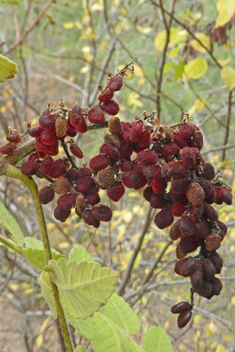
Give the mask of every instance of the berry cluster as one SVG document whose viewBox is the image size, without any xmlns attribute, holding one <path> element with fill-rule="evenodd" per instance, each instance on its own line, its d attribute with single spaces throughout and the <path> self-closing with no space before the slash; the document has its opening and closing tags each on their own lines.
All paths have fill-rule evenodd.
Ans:
<svg viewBox="0 0 235 352">
<path fill-rule="evenodd" d="M 47 109 L 40 115 L 39 126 L 28 129 L 29 135 L 36 139 L 36 152 L 32 153 L 21 168 L 23 174 L 47 179 L 50 183 L 39 191 L 39 198 L 42 204 L 47 204 L 53 200 L 56 192 L 58 196 L 54 217 L 63 223 L 69 216 L 73 207 L 78 216 L 86 223 L 96 228 L 100 227 L 100 221 L 109 222 L 112 217 L 112 210 L 107 206 L 100 204 L 99 188 L 106 190 L 110 200 L 117 202 L 123 197 L 126 188 L 138 190 L 144 187 L 143 196 L 157 212 L 154 219 L 156 226 L 161 229 L 171 226 L 170 235 L 171 240 L 179 240 L 176 251 L 178 261 L 175 266 L 175 272 L 184 277 L 190 277 L 192 286 L 191 303 L 181 302 L 171 308 L 173 313 L 179 313 L 178 325 L 181 329 L 191 320 L 194 292 L 209 299 L 215 295 L 219 295 L 223 285 L 215 275 L 220 273 L 223 263 L 217 251 L 227 231 L 226 225 L 218 220 L 218 214 L 211 204 L 232 204 L 232 193 L 216 173 L 213 166 L 205 161 L 200 152 L 203 145 L 203 136 L 197 127 L 188 121 L 189 117 L 186 112 L 182 123 L 171 126 L 159 123 L 156 111 L 149 115 L 145 112 L 140 116 L 135 117 L 134 121 L 122 123 L 116 115 L 120 108 L 113 99 L 114 93 L 122 88 L 124 75 L 129 66 L 127 64 L 124 70 L 110 78 L 105 89 L 100 88 L 101 92 L 98 97 L 99 103 L 87 111 L 76 104 L 69 110 L 62 102 L 54 108 L 49 104 Z M 73 139 L 79 133 L 84 133 L 91 129 L 108 127 L 109 131 L 105 136 L 98 154 L 91 158 L 89 164 L 78 168 L 75 163 L 76 158 L 83 159 L 83 152 Z M 0 148 L 0 153 L 5 154 L 12 153 L 21 139 L 18 134 L 10 134 L 7 138 L 10 143 Z M 54 159 L 58 152 L 59 143 L 63 146 L 66 157 Z M 199 255 L 193 257 L 185 257 L 200 247 Z M 112 115 L 107 122 L 106 115 Z M 174 217 L 179 218 L 174 224 Z M 87 125 L 87 119 L 91 124 Z"/>
</svg>

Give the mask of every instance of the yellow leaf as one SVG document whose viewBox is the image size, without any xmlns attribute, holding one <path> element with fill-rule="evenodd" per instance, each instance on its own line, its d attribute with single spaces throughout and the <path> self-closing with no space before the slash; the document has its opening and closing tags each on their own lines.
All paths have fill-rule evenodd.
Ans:
<svg viewBox="0 0 235 352">
<path fill-rule="evenodd" d="M 40 333 L 36 339 L 36 343 L 37 347 L 41 347 L 41 346 L 43 342 L 43 335 L 41 334 Z"/>
<path fill-rule="evenodd" d="M 87 73 L 89 71 L 88 66 L 84 66 L 80 71 L 82 74 Z"/>
<path fill-rule="evenodd" d="M 134 72 L 135 76 L 139 77 L 143 77 L 143 72 L 141 68 L 137 65 L 135 65 L 134 68 Z"/>
<path fill-rule="evenodd" d="M 224 82 L 228 87 L 231 91 L 235 86 L 235 69 L 230 66 L 226 66 L 221 69 L 220 74 Z"/>
<path fill-rule="evenodd" d="M 207 61 L 204 59 L 200 57 L 198 58 L 197 58 L 188 62 L 189 63 L 185 65 L 184 72 L 185 75 L 187 80 L 192 79 L 197 79 L 203 75 L 204 75 L 208 68 Z"/>
<path fill-rule="evenodd" d="M 226 352 L 226 349 L 220 344 L 219 344 L 216 349 L 215 352 Z"/>
<path fill-rule="evenodd" d="M 126 269 L 131 258 L 133 253 L 133 250 L 130 251 L 124 254 L 122 259 L 121 260 L 122 270 L 126 270 Z M 139 265 L 141 260 L 141 252 L 139 252 L 135 260 L 133 268 L 137 269 Z"/>
<path fill-rule="evenodd" d="M 134 92 L 133 92 L 129 94 L 128 98 L 127 103 L 129 106 L 133 106 L 133 112 L 136 108 L 137 107 L 143 107 L 143 105 L 142 101 L 138 100 L 139 96 L 139 94 Z"/>
<path fill-rule="evenodd" d="M 214 27 L 215 29 L 223 26 L 230 21 L 230 17 L 227 11 L 225 10 L 227 9 L 223 9 L 218 15 L 216 19 L 215 27 Z"/>
<path fill-rule="evenodd" d="M 231 299 L 231 305 L 235 306 L 235 297 L 234 295 Z"/>
<path fill-rule="evenodd" d="M 225 339 L 229 341 L 234 341 L 233 337 L 225 333 L 221 333 L 221 334 L 223 337 Z"/>
<path fill-rule="evenodd" d="M 194 323 L 198 324 L 199 323 L 201 322 L 201 318 L 202 318 L 200 314 L 195 314 L 194 318 L 193 319 Z"/>
<path fill-rule="evenodd" d="M 169 62 L 165 64 L 163 69 L 163 73 L 165 73 L 169 71 L 174 65 L 174 63 L 173 62 Z"/>
<path fill-rule="evenodd" d="M 196 12 L 196 13 L 192 15 L 192 18 L 190 22 L 189 21 L 189 26 L 193 26 L 195 24 L 201 19 L 202 15 L 202 13 L 200 12 Z"/>
<path fill-rule="evenodd" d="M 229 58 L 225 60 L 217 60 L 218 63 L 223 67 L 227 65 L 231 60 L 231 58 Z"/>
<path fill-rule="evenodd" d="M 181 30 L 178 28 L 174 28 L 173 26 L 170 30 L 170 40 L 168 46 L 171 47 L 175 45 L 180 42 L 185 41 L 187 38 L 187 33 L 185 30 Z M 157 51 L 162 51 L 165 45 L 166 39 L 166 30 L 164 30 L 158 34 L 155 38 L 154 44 Z"/>
<path fill-rule="evenodd" d="M 74 82 L 75 81 L 75 77 L 74 76 L 70 76 L 68 80 L 70 82 Z"/>
<path fill-rule="evenodd" d="M 161 52 L 163 49 L 165 44 L 166 38 L 166 30 L 164 30 L 158 34 L 155 38 L 154 43 L 156 51 Z"/>
<path fill-rule="evenodd" d="M 118 229 L 118 238 L 121 243 L 124 239 L 124 236 L 126 232 L 126 226 L 127 225 L 123 224 L 119 226 Z"/>
<path fill-rule="evenodd" d="M 139 25 L 136 25 L 136 29 L 141 33 L 146 34 L 148 34 L 152 32 L 152 28 L 150 27 L 143 27 Z"/>
<path fill-rule="evenodd" d="M 204 46 L 208 49 L 210 49 L 211 45 L 210 39 L 206 34 L 202 33 L 196 33 L 195 36 L 197 39 L 201 41 Z M 200 43 L 196 42 L 198 41 L 194 39 L 190 41 L 190 45 L 195 49 L 200 52 L 205 53 L 206 53 L 206 49 L 203 48 Z"/>
<path fill-rule="evenodd" d="M 15 73 L 16 75 L 18 72 L 17 65 L 12 61 L 4 56 L 0 54 L 0 82 L 5 82 L 6 79 L 11 79 L 15 77 Z M 8 94 L 9 93 L 4 93 L 5 98 Z"/>
<path fill-rule="evenodd" d="M 51 319 L 51 318 L 49 315 L 44 321 L 41 326 L 40 329 L 40 333 L 42 334 L 45 330 L 48 324 Z"/>
<path fill-rule="evenodd" d="M 74 26 L 74 22 L 65 22 L 63 25 L 64 28 L 67 29 L 72 29 Z"/>
<path fill-rule="evenodd" d="M 80 30 L 82 30 L 83 26 L 81 22 L 77 21 L 75 21 L 75 26 Z"/>
<path fill-rule="evenodd" d="M 169 56 L 173 59 L 176 57 L 180 50 L 180 47 L 178 46 L 176 47 L 169 52 Z"/>
<path fill-rule="evenodd" d="M 142 85 L 145 84 L 145 78 L 140 78 L 137 83 L 138 85 Z"/>
<path fill-rule="evenodd" d="M 194 104 L 195 108 L 199 111 L 202 111 L 205 107 L 205 99 L 197 99 Z"/>
<path fill-rule="evenodd" d="M 0 109 L 1 113 L 5 113 L 6 111 L 6 106 L 2 106 Z"/>
</svg>

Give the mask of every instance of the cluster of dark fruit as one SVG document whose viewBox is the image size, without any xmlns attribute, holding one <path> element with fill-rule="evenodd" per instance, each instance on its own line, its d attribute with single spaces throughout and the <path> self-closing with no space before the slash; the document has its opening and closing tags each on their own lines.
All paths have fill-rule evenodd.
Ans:
<svg viewBox="0 0 235 352">
<path fill-rule="evenodd" d="M 156 112 L 136 117 L 134 121 L 122 123 L 116 115 L 120 109 L 113 99 L 114 92 L 120 90 L 123 84 L 122 74 L 110 78 L 107 87 L 98 95 L 99 103 L 86 113 L 76 103 L 72 109 L 66 108 L 62 102 L 55 109 L 49 105 L 39 118 L 39 126 L 29 129 L 29 136 L 36 138 L 37 151 L 31 154 L 22 167 L 22 173 L 28 176 L 34 175 L 49 180 L 50 184 L 39 191 L 39 198 L 42 204 L 46 204 L 54 199 L 55 193 L 59 195 L 54 213 L 56 219 L 63 222 L 69 217 L 72 207 L 84 222 L 96 228 L 100 226 L 100 221 L 111 221 L 112 211 L 108 206 L 100 204 L 99 189 L 105 189 L 110 200 L 117 202 L 123 197 L 126 188 L 138 190 L 145 187 L 143 195 L 153 209 L 159 209 L 154 219 L 156 226 L 161 229 L 171 226 L 170 239 L 179 241 L 176 252 L 178 260 L 175 266 L 175 273 L 185 277 L 190 277 L 192 285 L 192 298 L 194 292 L 209 299 L 221 292 L 222 282 L 214 275 L 220 273 L 222 266 L 222 260 L 217 251 L 227 231 L 226 225 L 218 220 L 218 214 L 211 204 L 232 204 L 232 193 L 216 174 L 212 165 L 205 162 L 200 152 L 203 145 L 203 135 L 194 124 L 188 122 L 188 113 L 184 117 L 183 122 L 170 126 L 159 123 Z M 105 136 L 98 154 L 92 158 L 87 166 L 77 167 L 74 162 L 74 157 L 83 158 L 83 152 L 72 138 L 78 133 L 84 133 L 94 127 L 108 127 L 109 131 Z M 178 325 L 181 329 L 190 321 L 193 304 L 182 302 L 172 308 L 173 313 L 179 313 Z M 0 152 L 4 154 L 10 143 L 15 151 L 18 139 L 9 135 L 7 140 L 11 142 L 0 148 Z M 53 159 L 58 153 L 59 142 L 63 147 L 66 154 L 66 159 Z M 195 257 L 185 257 L 199 247 L 200 253 Z M 106 123 L 106 114 L 112 115 Z M 87 126 L 86 115 L 91 124 Z M 173 225 L 174 217 L 179 218 Z"/>
</svg>

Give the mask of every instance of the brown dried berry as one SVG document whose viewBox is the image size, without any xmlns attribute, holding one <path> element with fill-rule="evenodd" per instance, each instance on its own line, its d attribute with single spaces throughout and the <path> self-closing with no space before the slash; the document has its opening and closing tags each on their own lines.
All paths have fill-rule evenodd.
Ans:
<svg viewBox="0 0 235 352">
<path fill-rule="evenodd" d="M 55 193 L 60 194 L 66 193 L 68 190 L 70 186 L 70 184 L 67 178 L 63 176 L 60 176 L 54 183 L 53 188 L 55 192 Z"/>
<path fill-rule="evenodd" d="M 182 236 L 181 232 L 180 231 L 179 224 L 179 220 L 177 220 L 172 226 L 170 230 L 169 235 L 172 240 L 176 240 Z"/>
<path fill-rule="evenodd" d="M 183 302 L 180 302 L 176 304 L 171 307 L 171 313 L 176 314 L 178 314 L 186 310 L 190 310 L 191 309 L 191 305 L 187 302 L 185 301 L 181 301 Z"/>
<path fill-rule="evenodd" d="M 104 169 L 100 171 L 99 171 L 97 175 L 97 180 L 102 189 L 106 189 L 111 186 L 113 185 L 115 178 L 113 171 L 108 169 Z"/>
<path fill-rule="evenodd" d="M 81 194 L 79 195 L 77 195 L 76 200 L 76 205 L 77 209 L 81 212 L 84 210 L 85 206 L 85 199 L 83 195 Z"/>
<path fill-rule="evenodd" d="M 122 132 L 122 125 L 120 120 L 119 117 L 115 116 L 113 118 L 112 116 L 108 122 L 108 125 L 110 132 L 116 134 L 116 135 L 120 135 Z"/>
<path fill-rule="evenodd" d="M 64 117 L 60 116 L 59 116 L 56 121 L 55 126 L 56 136 L 59 138 L 64 137 L 66 135 L 67 127 L 67 121 Z"/>
<path fill-rule="evenodd" d="M 192 184 L 189 186 L 186 194 L 188 199 L 190 203 L 194 206 L 198 205 L 203 202 L 205 197 L 205 193 L 202 187 L 197 183 L 193 184 Z"/>
<path fill-rule="evenodd" d="M 121 147 L 120 146 L 120 141 L 118 137 L 116 136 L 118 135 L 112 134 L 106 134 L 104 137 L 104 141 L 108 144 L 112 145 L 117 148 Z"/>
<path fill-rule="evenodd" d="M 217 235 L 215 235 L 212 233 L 208 235 L 205 238 L 206 249 L 209 251 L 213 251 L 218 249 L 220 247 L 221 243 L 221 237 Z"/>
<path fill-rule="evenodd" d="M 187 325 L 190 320 L 191 320 L 192 314 L 191 310 L 186 310 L 182 312 L 181 312 L 178 317 L 177 322 L 178 326 L 180 329 Z"/>
</svg>

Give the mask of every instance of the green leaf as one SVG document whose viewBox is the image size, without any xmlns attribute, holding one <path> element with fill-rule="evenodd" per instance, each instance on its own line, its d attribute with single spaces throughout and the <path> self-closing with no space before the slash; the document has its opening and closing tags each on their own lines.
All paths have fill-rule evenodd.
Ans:
<svg viewBox="0 0 235 352">
<path fill-rule="evenodd" d="M 173 347 L 169 338 L 165 330 L 166 329 L 160 328 L 162 327 L 151 326 L 145 333 L 143 337 L 142 344 L 142 348 L 143 348 L 145 352 L 173 352 Z"/>
<path fill-rule="evenodd" d="M 169 62 L 165 64 L 163 69 L 163 73 L 165 73 L 169 71 L 174 65 L 174 63 L 173 62 Z"/>
<path fill-rule="evenodd" d="M 42 294 L 48 305 L 52 313 L 53 318 L 56 319 L 57 317 L 57 312 L 55 303 L 51 288 L 50 283 L 49 274 L 44 271 L 42 271 L 40 277 L 37 279 L 39 284 L 40 285 Z"/>
<path fill-rule="evenodd" d="M 96 263 L 83 261 L 79 264 L 73 261 L 68 261 L 64 258 L 61 258 L 57 261 L 51 260 L 44 270 L 48 272 L 55 283 L 58 287 L 61 301 L 63 307 L 69 314 L 75 318 L 80 318 L 85 319 L 90 316 L 95 312 L 98 311 L 101 306 L 105 304 L 107 300 L 115 290 L 115 284 L 117 281 L 117 274 L 108 268 L 101 268 L 100 264 Z"/>
<path fill-rule="evenodd" d="M 78 245 L 77 247 L 73 248 L 69 254 L 68 260 L 69 259 L 70 261 L 74 261 L 78 264 L 83 261 L 92 262 L 94 262 L 94 259 L 92 257 L 86 250 L 82 245 Z"/>
<path fill-rule="evenodd" d="M 185 65 L 183 61 L 180 61 L 175 68 L 174 77 L 174 81 L 176 82 L 181 76 L 182 78 L 182 73 L 183 75 Z"/>
<path fill-rule="evenodd" d="M 88 350 L 83 346 L 79 346 L 72 352 L 88 352 Z"/>
<path fill-rule="evenodd" d="M 0 202 L 0 225 L 5 228 L 9 231 L 11 235 L 11 239 L 18 244 L 22 245 L 24 242 L 24 235 L 14 217 L 10 215 L 8 211 L 3 204 L 3 203 Z M 0 67 L 1 67 L 1 63 L 0 62 Z M 1 68 L 0 69 L 1 72 Z"/>
<path fill-rule="evenodd" d="M 122 330 L 129 335 L 132 335 L 136 333 L 140 330 L 140 324 L 139 320 L 137 316 L 127 303 L 126 304 L 125 300 L 116 293 L 113 293 L 113 294 L 108 300 L 107 304 L 101 309 L 104 315 L 105 315 L 113 322 Z"/>
<path fill-rule="evenodd" d="M 192 79 L 197 79 L 203 75 L 204 75 L 208 68 L 207 61 L 204 59 L 199 57 L 193 60 L 189 61 L 187 65 L 185 65 L 184 72 L 185 75 L 187 80 Z"/>
<path fill-rule="evenodd" d="M 32 265 L 37 268 L 41 270 L 43 270 L 46 265 L 45 255 L 44 252 L 43 245 L 42 241 L 38 240 L 35 238 L 25 237 L 25 240 L 26 248 L 19 248 L 19 250 L 22 256 Z M 58 259 L 63 257 L 66 258 L 66 257 L 54 249 L 52 247 L 52 256 L 54 260 L 58 260 Z"/>
<path fill-rule="evenodd" d="M 91 342 L 96 352 L 131 352 L 132 350 L 130 339 L 127 335 L 116 326 L 109 318 L 104 315 L 100 313 L 96 313 L 94 316 L 95 326 L 95 335 Z"/>
<path fill-rule="evenodd" d="M 235 86 L 235 69 L 230 66 L 226 66 L 221 69 L 220 74 L 224 82 L 228 87 L 231 91 Z"/>
<path fill-rule="evenodd" d="M 74 318 L 65 311 L 66 318 L 67 318 L 74 327 L 75 329 L 79 331 L 79 333 L 88 339 L 92 339 L 93 338 L 95 333 L 94 322 L 94 317 L 89 317 L 84 320 L 79 318 Z"/>
<path fill-rule="evenodd" d="M 9 79 L 14 78 L 15 74 L 17 74 L 18 73 L 17 66 L 15 63 L 6 57 L 0 54 L 0 82 L 5 82 L 6 79 Z"/>
<path fill-rule="evenodd" d="M 200 40 L 205 47 L 209 50 L 210 50 L 211 46 L 211 42 L 209 36 L 203 33 L 197 33 L 196 32 L 195 37 Z M 190 41 L 190 45 L 195 49 L 200 52 L 204 53 L 208 52 L 206 50 L 197 40 L 194 39 Z"/>
</svg>

